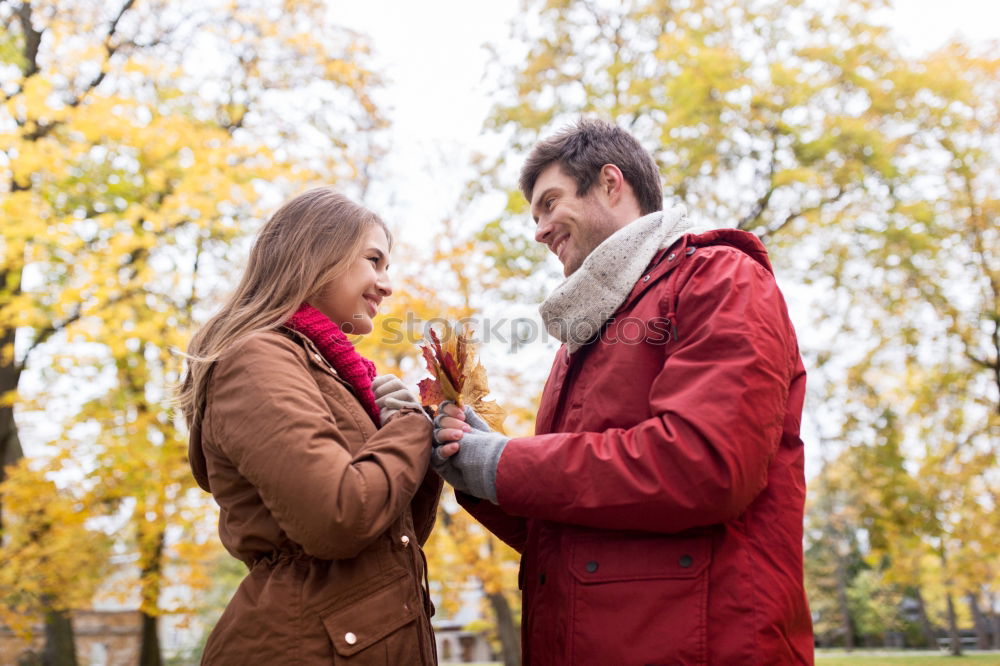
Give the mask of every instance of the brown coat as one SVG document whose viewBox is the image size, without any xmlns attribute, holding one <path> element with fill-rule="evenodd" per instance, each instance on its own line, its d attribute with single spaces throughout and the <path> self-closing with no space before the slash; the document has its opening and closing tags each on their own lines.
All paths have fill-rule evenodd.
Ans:
<svg viewBox="0 0 1000 666">
<path fill-rule="evenodd" d="M 350 389 L 304 336 L 284 329 L 256 334 L 219 360 L 213 370 L 201 421 L 191 425 L 190 462 L 199 485 L 212 493 L 221 510 L 219 529 L 223 545 L 251 569 L 210 635 L 203 657 L 204 664 L 333 664 L 349 659 L 350 664 L 434 664 L 436 659 L 429 617 L 434 612 L 426 588 L 426 562 L 421 548 L 432 528 L 441 485 L 437 475 L 427 473 L 431 426 L 424 414 L 402 413 L 378 430 Z"/>
</svg>

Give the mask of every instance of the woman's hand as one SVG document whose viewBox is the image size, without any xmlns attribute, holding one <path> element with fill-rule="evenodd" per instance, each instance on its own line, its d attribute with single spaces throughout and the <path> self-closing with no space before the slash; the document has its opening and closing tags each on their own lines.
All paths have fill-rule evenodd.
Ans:
<svg viewBox="0 0 1000 666">
<path fill-rule="evenodd" d="M 376 404 L 380 411 L 380 417 L 383 424 L 387 422 L 400 411 L 404 409 L 413 409 L 424 412 L 420 403 L 399 378 L 391 374 L 376 376 L 372 382 L 372 387 L 375 397 Z"/>
<path fill-rule="evenodd" d="M 510 438 L 492 430 L 486 422 L 468 406 L 462 411 L 452 402 L 442 403 L 434 423 L 433 439 L 435 447 L 431 456 L 431 467 L 458 491 L 497 503 L 496 474 L 500 458 Z"/>
<path fill-rule="evenodd" d="M 433 436 L 436 452 L 441 458 L 446 459 L 452 456 L 459 451 L 460 447 L 459 441 L 464 433 L 471 431 L 471 427 L 465 420 L 465 413 L 454 402 L 446 401 L 440 405 L 437 415 L 434 420 L 434 432 Z"/>
</svg>

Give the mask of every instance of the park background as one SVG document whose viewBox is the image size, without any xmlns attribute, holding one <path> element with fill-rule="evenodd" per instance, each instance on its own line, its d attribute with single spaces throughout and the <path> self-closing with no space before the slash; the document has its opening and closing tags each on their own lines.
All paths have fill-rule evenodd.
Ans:
<svg viewBox="0 0 1000 666">
<path fill-rule="evenodd" d="M 139 664 L 189 663 L 243 573 L 217 542 L 215 505 L 194 484 L 186 464 L 186 432 L 168 400 L 188 337 L 236 281 L 253 233 L 281 200 L 311 185 L 331 183 L 383 214 L 398 237 L 392 267 L 396 291 L 361 350 L 413 384 L 424 375 L 416 347 L 425 324 L 435 318 L 476 320 L 494 397 L 508 410 L 507 430 L 526 434 L 555 343 L 541 334 L 534 306 L 559 279 L 559 265 L 531 240 L 533 225 L 515 185 L 519 165 L 531 144 L 584 114 L 610 118 L 637 136 L 658 160 L 668 201 L 681 201 L 701 222 L 749 230 L 765 240 L 789 303 L 811 379 L 803 432 L 807 453 L 806 575 L 818 646 L 1000 649 L 1000 480 L 996 459 L 1000 418 L 1000 265 L 997 257 L 1000 178 L 1000 4 L 988 0 L 941 3 L 867 0 L 589 0 L 341 3 L 304 0 L 0 1 L 0 454 L 0 625 L 0 663 L 30 662 L 29 649 L 51 664 L 113 662 L 106 650 L 78 649 L 92 611 L 127 612 Z M 441 622 L 461 620 L 446 630 L 487 641 L 499 662 L 516 663 L 518 607 L 516 555 L 476 526 L 447 496 L 428 552 Z"/>
</svg>

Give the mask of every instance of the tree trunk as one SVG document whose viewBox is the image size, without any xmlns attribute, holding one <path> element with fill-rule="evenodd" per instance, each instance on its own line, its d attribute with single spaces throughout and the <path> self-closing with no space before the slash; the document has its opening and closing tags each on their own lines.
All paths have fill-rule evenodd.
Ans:
<svg viewBox="0 0 1000 666">
<path fill-rule="evenodd" d="M 992 634 L 992 649 L 996 650 L 1000 650 L 1000 613 L 996 612 L 996 607 L 991 598 L 991 602 L 990 606 L 991 610 L 990 614 L 991 618 Z"/>
<path fill-rule="evenodd" d="M 957 615 L 951 591 L 949 590 L 946 594 L 949 638 L 950 640 L 949 653 L 954 656 L 962 656 L 962 651 L 961 640 L 957 625 Z"/>
<path fill-rule="evenodd" d="M 977 595 L 973 592 L 969 592 L 966 596 L 967 601 L 973 621 L 976 634 L 976 645 L 977 649 L 988 649 L 990 645 L 990 638 L 991 630 L 989 621 L 980 608 Z"/>
<path fill-rule="evenodd" d="M 845 557 L 840 555 L 837 551 L 837 562 L 836 571 L 838 604 L 842 620 L 842 629 L 844 637 L 844 648 L 848 651 L 852 651 L 855 646 L 855 638 L 848 600 L 847 591 L 848 586 L 846 566 L 844 561 Z"/>
<path fill-rule="evenodd" d="M 162 662 L 158 632 L 158 622 L 156 616 L 150 615 L 145 612 L 141 612 L 142 624 L 140 656 L 139 657 L 139 666 L 161 666 Z"/>
<path fill-rule="evenodd" d="M 45 614 L 45 641 L 42 658 L 43 666 L 77 666 L 72 622 L 69 611 L 59 611 L 49 608 Z"/>
<path fill-rule="evenodd" d="M 914 597 L 918 604 L 919 622 L 925 642 L 927 648 L 937 649 L 937 634 L 928 616 L 925 603 L 920 588 L 916 587 L 914 590 Z"/>
<path fill-rule="evenodd" d="M 502 649 L 501 660 L 503 666 L 520 666 L 521 660 L 520 632 L 516 624 L 509 604 L 505 596 L 500 592 L 487 595 L 495 616 L 497 624 L 497 629 Z"/>
<path fill-rule="evenodd" d="M 158 600 L 160 588 L 159 583 L 159 575 L 162 570 L 162 562 L 165 534 L 158 525 L 150 552 L 143 553 L 144 565 L 141 573 L 143 601 L 140 610 L 142 621 L 142 629 L 139 666 L 161 666 L 162 660 L 158 632 L 157 614 Z M 145 542 L 141 535 L 143 530 L 140 527 L 140 544 Z"/>
<path fill-rule="evenodd" d="M 12 348 L 14 340 L 14 329 L 8 329 L 0 332 L 0 366 L 0 484 L 6 479 L 6 466 L 17 462 L 23 455 L 13 411 L 13 405 L 8 403 L 3 399 L 8 393 L 17 389 L 21 372 L 21 368 L 13 357 Z M 2 537 L 3 520 L 2 505 L 0 505 L 0 537 Z"/>
</svg>

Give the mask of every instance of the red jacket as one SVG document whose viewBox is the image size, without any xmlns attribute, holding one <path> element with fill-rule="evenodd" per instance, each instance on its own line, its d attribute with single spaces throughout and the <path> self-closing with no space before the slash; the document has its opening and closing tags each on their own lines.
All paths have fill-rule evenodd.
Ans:
<svg viewBox="0 0 1000 666">
<path fill-rule="evenodd" d="M 524 664 L 698 664 L 739 665 L 812 664 L 814 655 L 811 622 L 803 587 L 802 528 L 805 489 L 799 428 L 806 379 L 793 328 L 762 244 L 751 233 L 723 230 L 683 238 L 658 256 L 596 341 L 568 356 L 561 348 L 544 389 L 534 436 L 510 440 L 500 460 L 497 475 L 498 505 L 461 498 L 469 511 L 521 554 L 522 624 Z"/>
</svg>

